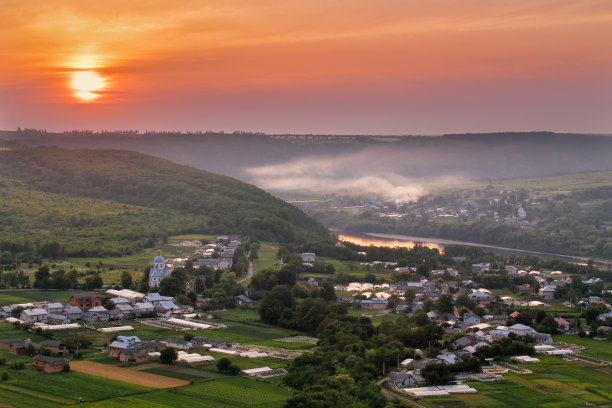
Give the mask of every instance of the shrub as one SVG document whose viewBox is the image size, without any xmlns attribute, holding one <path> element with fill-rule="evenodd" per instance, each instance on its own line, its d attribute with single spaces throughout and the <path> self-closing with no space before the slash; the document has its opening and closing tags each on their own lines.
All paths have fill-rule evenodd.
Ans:
<svg viewBox="0 0 612 408">
<path fill-rule="evenodd" d="M 1 376 L 0 374 L 0 379 L 3 381 L 7 381 L 9 378 L 9 376 L 7 372 L 2 372 Z"/>
</svg>

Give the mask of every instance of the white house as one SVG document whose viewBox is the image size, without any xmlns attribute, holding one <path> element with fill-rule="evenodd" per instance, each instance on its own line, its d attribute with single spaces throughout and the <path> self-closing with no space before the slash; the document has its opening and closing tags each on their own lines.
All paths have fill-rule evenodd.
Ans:
<svg viewBox="0 0 612 408">
<path fill-rule="evenodd" d="M 516 324 L 508 328 L 509 332 L 513 333 L 519 336 L 534 335 L 538 332 L 537 331 L 529 326 L 527 326 L 523 324 Z"/>
<path fill-rule="evenodd" d="M 22 311 L 20 315 L 20 319 L 28 323 L 43 322 L 47 320 L 48 312 L 40 308 L 36 308 L 34 309 L 27 309 Z"/>
<path fill-rule="evenodd" d="M 314 254 L 316 253 L 301 253 L 302 262 L 315 262 L 316 255 Z"/>
</svg>

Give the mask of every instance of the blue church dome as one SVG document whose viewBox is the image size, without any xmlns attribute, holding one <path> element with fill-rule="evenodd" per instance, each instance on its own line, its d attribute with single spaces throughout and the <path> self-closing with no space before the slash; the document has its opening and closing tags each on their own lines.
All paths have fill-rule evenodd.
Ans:
<svg viewBox="0 0 612 408">
<path fill-rule="evenodd" d="M 157 264 L 158 263 L 163 263 L 165 262 L 164 258 L 160 255 L 160 251 L 158 249 L 158 255 L 154 258 L 153 262 Z"/>
</svg>

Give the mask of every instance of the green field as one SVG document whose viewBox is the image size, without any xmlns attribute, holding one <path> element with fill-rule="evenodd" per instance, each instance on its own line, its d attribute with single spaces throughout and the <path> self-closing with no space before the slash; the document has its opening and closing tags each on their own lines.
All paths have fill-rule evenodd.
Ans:
<svg viewBox="0 0 612 408">
<path fill-rule="evenodd" d="M 530 407 L 566 408 L 590 406 L 603 407 L 612 407 L 612 371 L 609 367 L 605 368 L 573 362 L 567 362 L 555 357 L 538 356 L 542 363 L 519 365 L 533 371 L 533 374 L 523 375 L 511 373 L 503 374 L 505 381 L 493 383 L 467 382 L 467 384 L 480 391 L 476 394 L 466 394 L 447 397 L 432 397 L 423 399 L 418 402 L 428 407 L 477 408 Z"/>
<path fill-rule="evenodd" d="M 575 344 L 586 347 L 586 348 L 581 354 L 605 360 L 612 362 L 612 340 L 608 339 L 598 340 L 586 337 L 582 338 L 577 336 L 569 335 L 555 335 L 552 339 L 556 342 L 565 342 L 571 344 Z"/>
<path fill-rule="evenodd" d="M 137 394 L 152 390 L 148 388 L 74 372 L 67 372 L 48 374 L 38 371 L 31 365 L 22 370 L 6 370 L 9 374 L 10 380 L 0 383 L 0 402 L 8 404 L 17 408 L 27 408 L 43 406 L 56 407 L 74 404 L 74 398 L 82 398 L 88 401 L 97 401 L 112 398 Z"/>
<path fill-rule="evenodd" d="M 195 407 L 218 408 L 280 408 L 293 393 L 274 383 L 239 377 L 225 377 L 218 379 L 194 384 L 170 390 L 160 390 L 132 396 L 110 399 L 93 404 L 84 404 L 88 407 L 109 408 L 150 407 L 154 408 Z"/>
<path fill-rule="evenodd" d="M 44 291 L 32 289 L 33 290 L 4 290 L 0 291 L 0 306 L 1 306 L 19 303 L 26 303 L 44 301 L 68 301 L 75 291 L 51 290 Z"/>
<path fill-rule="evenodd" d="M 278 244 L 271 243 L 267 242 L 262 242 L 258 251 L 258 258 L 253 263 L 253 270 L 254 274 L 264 269 L 273 268 L 275 263 L 279 262 L 276 256 L 279 248 Z"/>
</svg>

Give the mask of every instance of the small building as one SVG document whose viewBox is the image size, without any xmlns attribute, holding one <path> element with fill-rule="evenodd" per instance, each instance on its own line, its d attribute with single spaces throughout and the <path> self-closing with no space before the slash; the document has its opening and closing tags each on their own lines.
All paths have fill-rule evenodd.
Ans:
<svg viewBox="0 0 612 408">
<path fill-rule="evenodd" d="M 127 348 L 120 351 L 118 355 L 118 359 L 122 362 L 139 362 L 148 361 L 149 356 L 147 351 L 140 350 L 137 348 Z"/>
<path fill-rule="evenodd" d="M 556 289 L 555 286 L 545 286 L 539 290 L 539 296 L 545 300 L 553 300 L 554 298 L 554 294 Z"/>
<path fill-rule="evenodd" d="M 38 355 L 33 358 L 33 364 L 42 371 L 46 373 L 53 373 L 60 372 L 64 371 L 67 364 L 67 359 Z"/>
<path fill-rule="evenodd" d="M 188 350 L 193 347 L 193 345 L 191 341 L 187 341 L 182 339 L 168 339 L 161 342 L 165 343 L 168 347 L 172 347 L 183 350 Z"/>
<path fill-rule="evenodd" d="M 513 333 L 519 336 L 535 335 L 537 333 L 536 330 L 529 326 L 527 326 L 523 324 L 516 324 L 508 328 L 509 332 Z"/>
<path fill-rule="evenodd" d="M 65 315 L 72 320 L 76 320 L 81 319 L 83 313 L 81 309 L 79 307 L 73 306 L 72 305 L 65 308 L 64 309 L 63 314 Z"/>
<path fill-rule="evenodd" d="M 532 286 L 528 284 L 523 284 L 518 287 L 518 292 L 519 294 L 523 294 L 527 293 L 527 294 L 536 292 L 536 289 Z"/>
<path fill-rule="evenodd" d="M 42 345 L 49 348 L 54 356 L 64 356 L 68 354 L 68 350 L 66 344 L 66 343 L 61 340 L 47 340 L 42 342 Z"/>
<path fill-rule="evenodd" d="M 82 309 L 87 309 L 98 306 L 102 306 L 102 301 L 100 297 L 94 294 L 89 294 L 83 293 L 81 294 L 73 295 L 70 299 L 71 305 L 78 307 Z"/>
<path fill-rule="evenodd" d="M 316 257 L 315 253 L 301 253 L 302 262 L 315 262 L 316 258 Z"/>
<path fill-rule="evenodd" d="M 29 340 L 24 340 L 26 341 L 11 343 L 9 346 L 9 353 L 15 355 L 25 355 L 27 352 L 30 345 L 32 350 L 33 354 L 38 354 L 40 347 L 40 343 L 34 343 Z"/>
<path fill-rule="evenodd" d="M 387 308 L 387 304 L 388 302 L 386 298 L 371 298 L 373 299 L 365 300 L 361 300 L 360 304 L 362 308 L 368 309 L 379 310 L 385 309 Z"/>
<path fill-rule="evenodd" d="M 240 306 L 250 306 L 254 304 L 254 301 L 244 295 L 238 295 L 236 298 L 237 305 Z"/>
<path fill-rule="evenodd" d="M 64 306 L 62 303 L 57 302 L 53 302 L 51 303 L 47 303 L 44 307 L 48 314 L 59 314 L 63 312 Z"/>
<path fill-rule="evenodd" d="M 560 317 L 558 317 L 553 320 L 557 323 L 559 329 L 562 331 L 568 331 L 570 327 L 570 323 L 564 319 Z"/>
<path fill-rule="evenodd" d="M 411 385 L 415 383 L 414 379 L 408 371 L 404 371 L 400 372 L 393 371 L 388 374 L 388 384 L 395 387 L 403 387 Z"/>
<path fill-rule="evenodd" d="M 22 311 L 20 315 L 20 319 L 27 323 L 44 322 L 47 320 L 48 313 L 44 309 L 38 308 L 33 309 L 27 309 Z"/>
<path fill-rule="evenodd" d="M 48 314 L 47 319 L 47 323 L 50 324 L 58 324 L 56 325 L 63 324 L 70 324 L 72 320 L 68 317 L 64 315 L 60 314 Z"/>
</svg>

